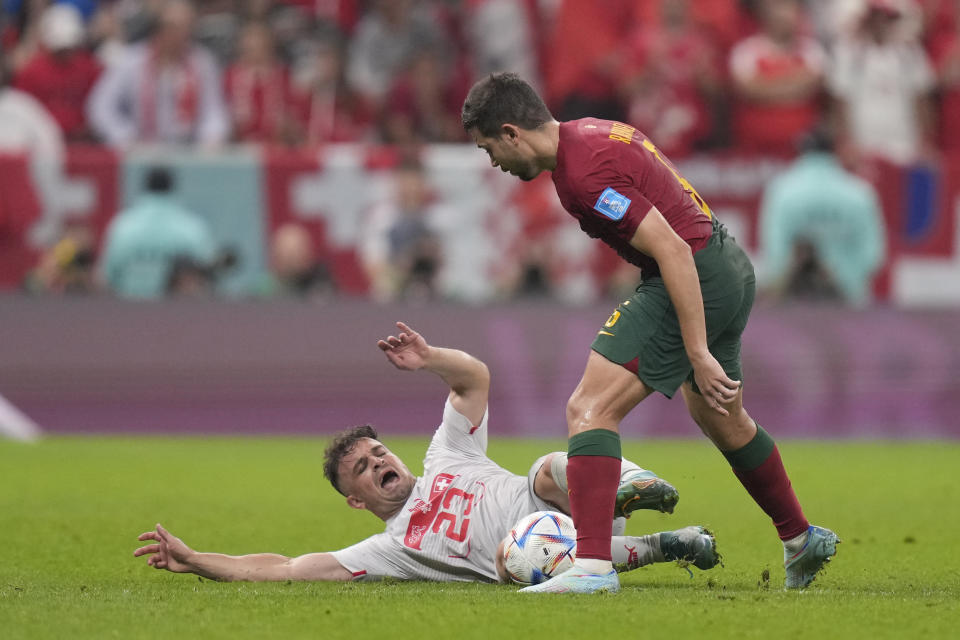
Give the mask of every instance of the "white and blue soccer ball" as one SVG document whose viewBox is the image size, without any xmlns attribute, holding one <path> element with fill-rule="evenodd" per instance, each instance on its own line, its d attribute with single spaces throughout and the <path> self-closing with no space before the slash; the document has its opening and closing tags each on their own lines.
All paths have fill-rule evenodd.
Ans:
<svg viewBox="0 0 960 640">
<path fill-rule="evenodd" d="M 576 548 L 576 532 L 572 519 L 561 513 L 549 511 L 539 511 L 521 518 L 511 529 L 504 551 L 504 562 L 507 573 L 512 580 L 521 584 L 538 584 L 570 568 L 575 558 Z"/>
</svg>

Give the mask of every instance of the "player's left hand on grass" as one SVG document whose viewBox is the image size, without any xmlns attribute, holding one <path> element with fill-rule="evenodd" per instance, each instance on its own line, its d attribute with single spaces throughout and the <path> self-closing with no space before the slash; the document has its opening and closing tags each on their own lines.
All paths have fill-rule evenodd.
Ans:
<svg viewBox="0 0 960 640">
<path fill-rule="evenodd" d="M 385 354 L 388 360 L 399 369 L 414 371 L 425 366 L 430 347 L 422 336 L 401 321 L 396 323 L 400 333 L 396 336 L 391 335 L 383 340 L 378 341 L 378 346 Z"/>
<path fill-rule="evenodd" d="M 137 557 L 150 554 L 147 563 L 157 569 L 166 569 L 172 572 L 185 573 L 190 572 L 189 558 L 195 552 L 181 540 L 167 531 L 158 523 L 155 530 L 144 532 L 137 537 L 139 541 L 154 540 L 155 544 L 149 544 L 135 550 L 133 555 Z"/>
<path fill-rule="evenodd" d="M 693 365 L 695 382 L 707 404 L 722 415 L 728 416 L 729 412 L 722 406 L 735 400 L 740 389 L 741 383 L 728 377 L 719 363 L 712 355 L 708 355 L 704 360 Z"/>
</svg>

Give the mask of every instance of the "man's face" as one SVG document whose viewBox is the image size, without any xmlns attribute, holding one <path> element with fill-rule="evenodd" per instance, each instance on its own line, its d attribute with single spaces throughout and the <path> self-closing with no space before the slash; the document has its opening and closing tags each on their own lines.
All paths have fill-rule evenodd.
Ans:
<svg viewBox="0 0 960 640">
<path fill-rule="evenodd" d="M 160 50 L 162 54 L 174 56 L 184 55 L 190 48 L 192 40 L 195 17 L 193 8 L 187 3 L 176 2 L 167 6 L 160 17 L 159 29 L 155 35 L 155 44 Z"/>
<path fill-rule="evenodd" d="M 348 502 L 352 507 L 370 510 L 380 517 L 400 509 L 410 495 L 417 480 L 398 457 L 377 440 L 366 438 L 359 441 L 350 453 L 342 458 L 339 467 L 339 484 L 348 498 Z"/>
<path fill-rule="evenodd" d="M 492 166 L 501 168 L 502 171 L 507 172 L 525 181 L 530 181 L 537 177 L 542 169 L 537 165 L 535 156 L 531 148 L 516 135 L 502 134 L 496 137 L 485 137 L 477 128 L 473 128 L 468 131 L 478 147 L 487 153 L 491 161 Z"/>
</svg>

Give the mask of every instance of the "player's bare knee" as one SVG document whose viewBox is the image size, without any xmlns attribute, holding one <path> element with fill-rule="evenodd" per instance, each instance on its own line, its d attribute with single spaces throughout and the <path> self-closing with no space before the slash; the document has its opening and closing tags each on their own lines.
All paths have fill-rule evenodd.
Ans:
<svg viewBox="0 0 960 640">
<path fill-rule="evenodd" d="M 742 430 L 751 431 L 751 432 L 755 431 L 755 422 L 742 406 L 730 409 L 730 413 L 731 417 Z"/>
<path fill-rule="evenodd" d="M 543 478 L 544 481 L 554 482 L 551 466 L 553 459 L 558 452 L 553 452 L 544 456 L 542 464 L 536 475 L 535 482 Z"/>
<path fill-rule="evenodd" d="M 534 491 L 540 498 L 547 499 L 545 495 L 552 495 L 559 489 L 551 470 L 551 464 L 555 454 L 551 453 L 544 457 L 543 461 L 534 478 Z"/>
<path fill-rule="evenodd" d="M 585 430 L 583 423 L 589 407 L 589 399 L 584 397 L 576 391 L 568 399 L 566 407 L 566 418 L 569 431 L 571 435 L 580 431 Z"/>
</svg>

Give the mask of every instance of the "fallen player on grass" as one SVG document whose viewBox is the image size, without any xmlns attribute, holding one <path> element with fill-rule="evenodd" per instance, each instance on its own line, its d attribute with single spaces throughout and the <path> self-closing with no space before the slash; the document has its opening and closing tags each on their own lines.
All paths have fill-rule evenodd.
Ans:
<svg viewBox="0 0 960 640">
<path fill-rule="evenodd" d="M 535 511 L 552 510 L 569 514 L 565 453 L 554 452 L 537 459 L 525 477 L 503 469 L 486 455 L 487 439 L 489 373 L 485 363 L 462 351 L 430 346 L 421 335 L 398 321 L 399 334 L 377 342 L 387 359 L 400 370 L 435 372 L 450 388 L 440 424 L 425 455 L 423 477 L 415 477 L 398 457 L 379 441 L 377 432 L 367 424 L 339 433 L 325 452 L 324 474 L 352 508 L 368 510 L 386 523 L 386 530 L 339 551 L 311 553 L 292 558 L 270 553 L 235 556 L 195 551 L 159 524 L 137 539 L 151 543 L 134 550 L 134 556 L 147 556 L 150 567 L 226 581 L 340 581 L 389 577 L 404 580 L 507 582 L 502 560 L 507 534 L 520 518 Z M 625 520 L 637 508 L 671 512 L 679 499 L 674 486 L 624 458 L 614 513 L 613 559 L 618 571 L 627 571 L 658 562 L 680 561 L 707 570 L 719 562 L 714 537 L 700 526 L 642 536 L 624 536 Z"/>
</svg>

